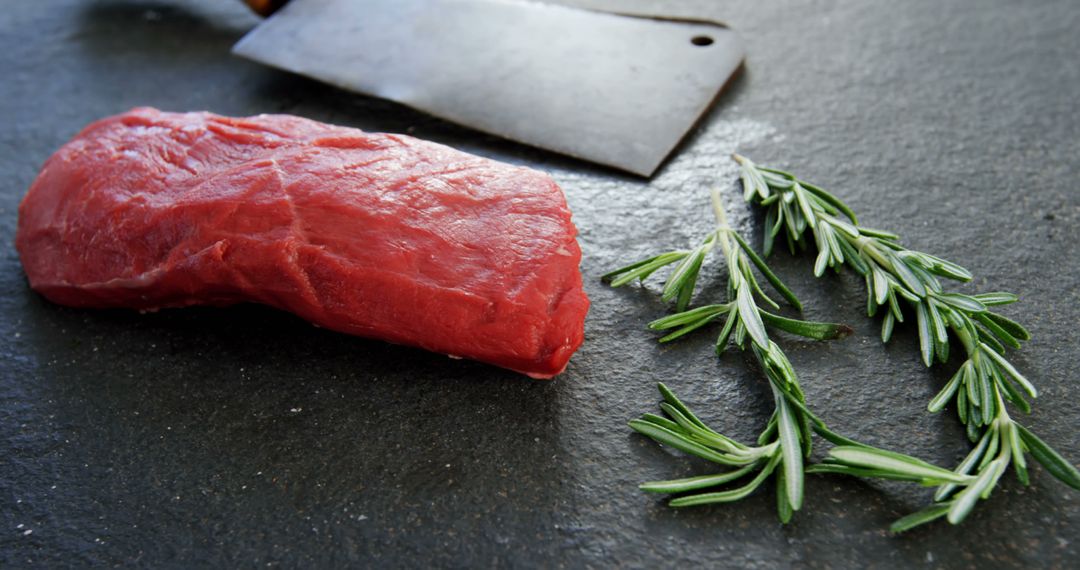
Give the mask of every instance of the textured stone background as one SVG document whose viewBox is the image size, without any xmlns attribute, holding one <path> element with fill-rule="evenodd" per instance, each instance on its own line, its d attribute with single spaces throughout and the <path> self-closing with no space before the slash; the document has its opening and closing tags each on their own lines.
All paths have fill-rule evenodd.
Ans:
<svg viewBox="0 0 1080 570">
<path fill-rule="evenodd" d="M 680 247 L 709 224 L 706 189 L 720 184 L 739 227 L 758 236 L 761 218 L 739 202 L 728 154 L 736 149 L 762 162 L 788 167 L 846 198 L 868 224 L 900 232 L 910 246 L 956 260 L 978 274 L 966 291 L 1008 289 L 1024 299 L 1004 312 L 1029 326 L 1035 338 L 1014 360 L 1043 390 L 1028 424 L 1074 462 L 1080 462 L 1074 387 L 1078 339 L 1080 115 L 1080 5 L 1073 1 L 680 2 L 658 4 L 664 13 L 713 14 L 743 33 L 749 54 L 745 70 L 657 177 L 645 181 L 474 133 L 383 101 L 356 96 L 229 57 L 228 47 L 256 22 L 237 1 L 72 1 L 6 3 L 0 25 L 0 408 L 0 566 L 377 566 L 654 567 L 686 563 L 708 567 L 1069 567 L 1080 556 L 1080 496 L 1037 468 L 1029 489 L 1009 477 L 961 528 L 940 524 L 896 538 L 884 531 L 890 521 L 923 505 L 930 492 L 894 484 L 810 476 L 805 507 L 786 528 L 776 521 L 771 490 L 733 505 L 675 511 L 636 490 L 638 481 L 706 473 L 710 466 L 666 451 L 626 429 L 625 421 L 655 407 L 655 381 L 665 380 L 717 427 L 744 438 L 755 435 L 771 409 L 763 381 L 739 353 L 715 360 L 707 334 L 661 350 L 643 324 L 666 311 L 652 289 L 607 290 L 597 277 L 612 267 L 662 247 Z M 136 105 L 235 114 L 286 112 L 366 129 L 410 133 L 473 152 L 550 171 L 564 187 L 581 233 L 587 289 L 593 301 L 585 344 L 557 382 L 534 382 L 491 367 L 315 329 L 293 317 L 260 307 L 174 310 L 153 315 L 67 309 L 46 303 L 28 289 L 12 244 L 18 203 L 45 158 L 85 124 Z M 805 301 L 807 317 L 851 322 L 858 334 L 832 344 L 784 341 L 813 405 L 839 431 L 949 466 L 969 449 L 954 415 L 929 416 L 924 406 L 948 374 L 920 366 L 915 336 L 905 327 L 888 347 L 877 342 L 878 324 L 864 317 L 861 281 L 848 275 L 811 279 L 812 260 L 780 254 L 772 264 Z M 657 2 L 634 1 L 626 9 L 656 11 Z"/>
</svg>

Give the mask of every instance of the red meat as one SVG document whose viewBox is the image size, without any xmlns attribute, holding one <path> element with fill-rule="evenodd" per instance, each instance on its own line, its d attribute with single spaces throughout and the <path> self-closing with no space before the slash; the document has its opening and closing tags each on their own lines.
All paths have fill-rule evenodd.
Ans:
<svg viewBox="0 0 1080 570">
<path fill-rule="evenodd" d="M 176 114 L 141 108 L 91 124 L 49 158 L 20 206 L 16 245 L 32 288 L 54 302 L 77 307 L 128 307 L 138 309 L 258 302 L 284 309 L 326 328 L 491 363 L 541 379 L 559 374 L 581 342 L 588 301 L 582 289 L 576 231 L 560 188 L 546 174 L 489 160 L 407 136 L 368 133 L 285 115 L 231 118 L 205 113 Z"/>
</svg>

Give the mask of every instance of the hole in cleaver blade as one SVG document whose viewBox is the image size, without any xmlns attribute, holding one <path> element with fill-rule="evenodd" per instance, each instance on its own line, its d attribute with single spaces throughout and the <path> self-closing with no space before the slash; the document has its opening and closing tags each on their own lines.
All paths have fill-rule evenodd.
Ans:
<svg viewBox="0 0 1080 570">
<path fill-rule="evenodd" d="M 718 24 L 651 19 L 514 0 L 294 0 L 239 41 L 232 50 L 240 56 L 355 91 L 396 101 L 445 119 L 506 138 L 650 177 L 702 114 L 741 63 L 744 51 L 736 33 Z"/>
</svg>

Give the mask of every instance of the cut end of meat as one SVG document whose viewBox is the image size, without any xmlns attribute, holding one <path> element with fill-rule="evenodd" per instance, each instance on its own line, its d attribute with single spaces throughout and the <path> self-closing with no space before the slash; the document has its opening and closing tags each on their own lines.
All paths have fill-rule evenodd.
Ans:
<svg viewBox="0 0 1080 570">
<path fill-rule="evenodd" d="M 280 114 L 235 119 L 206 113 L 169 113 L 140 108 L 92 123 L 48 159 L 20 206 L 16 246 L 32 287 L 54 302 L 77 307 L 125 307 L 140 309 L 257 302 L 287 310 L 325 328 L 487 362 L 537 378 L 550 378 L 562 372 L 581 342 L 588 301 L 582 288 L 576 231 L 561 190 L 547 174 L 486 159 L 406 136 L 365 132 Z"/>
</svg>

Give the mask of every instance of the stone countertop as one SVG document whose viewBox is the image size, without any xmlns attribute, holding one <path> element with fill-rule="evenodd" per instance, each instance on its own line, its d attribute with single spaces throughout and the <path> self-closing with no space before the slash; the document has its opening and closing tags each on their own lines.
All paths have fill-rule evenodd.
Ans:
<svg viewBox="0 0 1080 570">
<path fill-rule="evenodd" d="M 610 290 L 598 275 L 658 248 L 681 247 L 710 225 L 707 189 L 719 184 L 737 227 L 759 237 L 762 216 L 741 203 L 729 154 L 734 150 L 816 181 L 849 202 L 867 225 L 897 231 L 909 246 L 955 260 L 977 275 L 958 291 L 1013 290 L 1023 301 L 1002 311 L 1029 327 L 1034 337 L 1013 360 L 1042 390 L 1034 412 L 1022 421 L 1073 462 L 1080 462 L 1080 416 L 1072 394 L 1078 350 L 1080 175 L 1080 5 L 1072 1 L 670 2 L 660 5 L 668 13 L 713 14 L 743 34 L 749 55 L 744 70 L 656 177 L 643 180 L 472 132 L 388 102 L 357 96 L 229 56 L 229 47 L 257 21 L 239 2 L 10 2 L 0 23 L 0 304 L 0 566 L 301 567 L 359 566 L 564 567 L 1067 567 L 1080 558 L 1080 496 L 1037 467 L 1026 489 L 1010 474 L 960 528 L 941 523 L 896 537 L 886 531 L 889 522 L 926 504 L 930 491 L 898 484 L 808 475 L 804 508 L 787 527 L 777 523 L 771 489 L 734 504 L 675 511 L 635 488 L 641 481 L 708 473 L 710 465 L 661 448 L 626 428 L 626 421 L 656 408 L 655 382 L 665 380 L 713 426 L 744 439 L 754 437 L 772 409 L 762 377 L 742 354 L 712 357 L 707 333 L 661 349 L 643 324 L 665 312 L 654 287 Z M 18 202 L 48 155 L 91 120 L 141 105 L 238 115 L 285 112 L 370 130 L 402 132 L 552 173 L 565 190 L 580 232 L 587 292 L 593 301 L 585 344 L 559 380 L 538 383 L 492 367 L 316 329 L 289 315 L 256 306 L 139 313 L 77 310 L 51 305 L 29 290 L 13 247 Z M 857 334 L 838 343 L 783 341 L 813 406 L 837 431 L 944 465 L 955 465 L 970 447 L 954 414 L 926 414 L 925 406 L 955 366 L 923 368 L 912 328 L 900 327 L 889 346 L 878 341 L 878 323 L 865 317 L 862 281 L 851 273 L 812 279 L 812 259 L 780 252 L 772 266 L 804 300 L 806 317 L 851 323 Z M 649 12 L 657 3 L 634 1 L 627 8 Z"/>
</svg>

